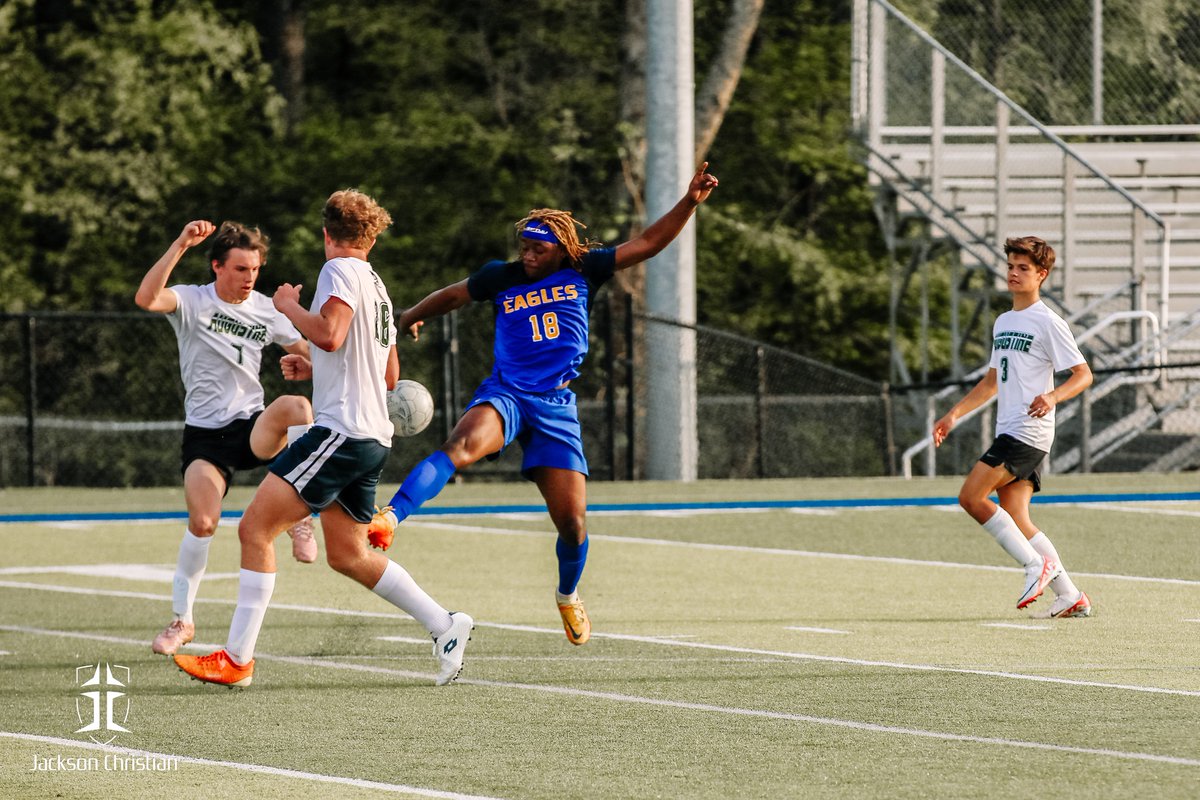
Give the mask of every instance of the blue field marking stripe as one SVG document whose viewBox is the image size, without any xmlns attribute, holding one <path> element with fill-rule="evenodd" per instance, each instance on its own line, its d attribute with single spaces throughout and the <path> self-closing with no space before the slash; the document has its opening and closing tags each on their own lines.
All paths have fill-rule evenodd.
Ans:
<svg viewBox="0 0 1200 800">
<path fill-rule="evenodd" d="M 796 500 L 648 503 L 595 503 L 588 506 L 588 511 L 623 511 L 630 512 L 712 510 L 856 508 L 950 506 L 957 504 L 957 497 L 912 497 L 908 498 L 852 498 Z M 21 514 L 0 514 L 0 523 L 185 520 L 188 516 L 186 511 L 162 512 L 96 512 Z M 1162 492 L 1158 493 L 1122 493 L 1035 495 L 1031 501 L 1038 504 L 1080 504 L 1134 502 L 1200 502 L 1200 492 Z M 496 505 L 446 506 L 417 509 L 413 515 L 426 516 L 487 515 L 521 513 L 545 513 L 545 505 Z M 242 517 L 242 511 L 230 510 L 223 513 L 224 517 L 235 519 Z"/>
</svg>

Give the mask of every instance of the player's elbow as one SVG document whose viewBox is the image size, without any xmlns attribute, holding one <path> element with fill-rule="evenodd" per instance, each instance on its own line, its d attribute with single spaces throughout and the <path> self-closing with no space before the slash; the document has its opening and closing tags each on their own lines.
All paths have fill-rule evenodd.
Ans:
<svg viewBox="0 0 1200 800">
<path fill-rule="evenodd" d="M 347 331 L 342 331 L 332 330 L 332 331 L 320 333 L 309 340 L 310 346 L 314 346 L 326 352 L 333 352 L 339 349 L 345 341 L 347 335 Z"/>
</svg>

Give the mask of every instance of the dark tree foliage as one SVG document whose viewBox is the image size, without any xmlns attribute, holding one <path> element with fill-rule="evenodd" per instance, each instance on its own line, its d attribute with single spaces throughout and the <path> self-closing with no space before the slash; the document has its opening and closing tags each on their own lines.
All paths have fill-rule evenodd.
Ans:
<svg viewBox="0 0 1200 800">
<path fill-rule="evenodd" d="M 512 224 L 534 206 L 573 209 L 593 238 L 616 244 L 636 226 L 629 195 L 620 196 L 622 152 L 631 134 L 621 118 L 620 71 L 626 67 L 624 2 L 533 0 L 520 4 L 483 0 L 461 7 L 419 0 L 340 3 L 327 0 L 175 0 L 11 0 L 0 8 L 0 233 L 7 247 L 0 268 L 5 308 L 129 309 L 140 277 L 190 218 L 238 219 L 267 229 L 274 244 L 259 287 L 269 292 L 279 282 L 303 283 L 309 297 L 322 257 L 318 212 L 330 191 L 353 185 L 377 196 L 397 220 L 371 256 L 403 305 L 513 249 Z M 867 373 L 885 375 L 887 281 L 867 185 L 848 148 L 849 11 L 843 0 L 768 1 L 734 99 L 709 156 L 722 187 L 698 217 L 700 320 Z M 696 0 L 697 75 L 712 56 L 729 0 Z M 201 255 L 191 253 L 175 274 L 180 281 L 203 282 L 209 273 Z"/>
</svg>

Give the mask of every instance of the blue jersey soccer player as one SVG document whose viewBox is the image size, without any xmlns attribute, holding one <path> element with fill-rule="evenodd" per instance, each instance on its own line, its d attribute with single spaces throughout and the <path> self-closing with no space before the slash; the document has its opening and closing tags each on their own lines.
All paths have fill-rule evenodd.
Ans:
<svg viewBox="0 0 1200 800">
<path fill-rule="evenodd" d="M 1092 374 L 1065 321 L 1040 301 L 1040 288 L 1055 263 L 1055 252 L 1044 240 L 1030 236 L 1006 240 L 1007 280 L 1014 308 L 1000 315 L 995 322 L 990 369 L 977 385 L 933 426 L 932 438 L 939 447 L 960 417 L 998 394 L 995 441 L 981 457 L 963 483 L 958 502 L 1025 570 L 1025 585 L 1016 607 L 1021 610 L 1035 601 L 1048 584 L 1058 597 L 1044 617 L 1089 617 L 1091 600 L 1073 584 L 1049 538 L 1031 520 L 1029 510 L 1032 494 L 1040 489 L 1039 467 L 1050 451 L 1054 436 L 1054 406 L 1079 394 L 1092 383 Z M 1070 377 L 1056 388 L 1053 373 L 1070 369 Z M 987 497 L 993 492 L 998 493 L 999 505 Z"/>
<path fill-rule="evenodd" d="M 590 638 L 591 624 L 576 590 L 589 550 L 585 517 L 587 469 L 574 394 L 566 387 L 577 375 L 588 349 L 588 316 L 596 291 L 615 273 L 655 256 L 675 238 L 718 183 L 703 164 L 691 180 L 687 190 L 675 206 L 636 237 L 613 248 L 592 247 L 593 242 L 579 240 L 571 212 L 548 209 L 535 209 L 517 225 L 521 255 L 515 262 L 490 262 L 466 279 L 433 292 L 401 315 L 399 327 L 416 337 L 423 321 L 474 302 L 492 302 L 496 316 L 493 373 L 481 384 L 447 441 L 411 471 L 388 506 L 375 515 L 367 531 L 372 545 L 386 549 L 391 543 L 395 525 L 440 491 L 454 472 L 519 441 L 523 451 L 522 474 L 537 484 L 557 531 L 558 581 L 556 599 L 569 642 L 580 646 Z"/>
</svg>

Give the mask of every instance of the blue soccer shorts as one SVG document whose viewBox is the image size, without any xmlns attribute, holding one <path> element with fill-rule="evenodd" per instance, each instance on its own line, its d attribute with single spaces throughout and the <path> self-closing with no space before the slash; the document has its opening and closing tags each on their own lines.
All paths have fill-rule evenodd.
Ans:
<svg viewBox="0 0 1200 800">
<path fill-rule="evenodd" d="M 294 487 L 312 511 L 320 512 L 337 501 L 356 522 L 369 523 L 374 513 L 377 483 L 391 449 L 372 439 L 354 439 L 321 426 L 314 425 L 287 449 L 270 465 L 269 470 Z"/>
<path fill-rule="evenodd" d="M 487 403 L 495 408 L 503 420 L 506 447 L 515 440 L 521 445 L 523 456 L 521 471 L 524 478 L 532 480 L 531 470 L 537 467 L 548 467 L 566 469 L 588 475 L 587 461 L 583 451 L 582 439 L 575 394 L 566 388 L 540 393 L 526 393 L 504 384 L 493 376 L 485 380 L 477 389 L 467 408 Z"/>
</svg>

